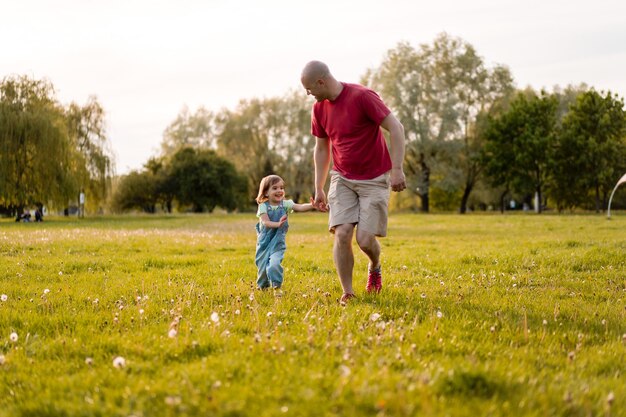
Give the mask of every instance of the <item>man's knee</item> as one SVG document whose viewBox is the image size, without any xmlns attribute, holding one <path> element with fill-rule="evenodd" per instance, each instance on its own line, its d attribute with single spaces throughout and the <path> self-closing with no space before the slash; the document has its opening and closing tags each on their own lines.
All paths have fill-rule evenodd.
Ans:
<svg viewBox="0 0 626 417">
<path fill-rule="evenodd" d="M 377 244 L 376 236 L 370 233 L 362 231 L 357 231 L 356 237 L 357 243 L 360 248 L 365 251 L 370 251 L 376 248 Z"/>
<path fill-rule="evenodd" d="M 341 244 L 351 244 L 353 234 L 354 226 L 351 224 L 343 224 L 335 227 L 335 241 Z"/>
</svg>

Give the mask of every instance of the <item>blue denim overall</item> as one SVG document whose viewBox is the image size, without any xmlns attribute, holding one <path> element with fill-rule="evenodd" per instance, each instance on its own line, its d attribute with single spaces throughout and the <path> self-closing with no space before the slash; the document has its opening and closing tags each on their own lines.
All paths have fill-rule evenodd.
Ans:
<svg viewBox="0 0 626 417">
<path fill-rule="evenodd" d="M 288 224 L 287 220 L 280 228 L 267 228 L 260 221 L 256 224 L 257 240 L 255 262 L 258 269 L 257 280 L 258 287 L 263 289 L 269 287 L 280 288 L 283 281 L 283 268 L 281 264 L 286 250 L 286 243 L 285 239 L 288 228 Z M 268 216 L 270 221 L 278 222 L 282 216 L 287 213 L 282 200 L 280 204 L 277 208 L 273 208 L 265 201 Z"/>
</svg>

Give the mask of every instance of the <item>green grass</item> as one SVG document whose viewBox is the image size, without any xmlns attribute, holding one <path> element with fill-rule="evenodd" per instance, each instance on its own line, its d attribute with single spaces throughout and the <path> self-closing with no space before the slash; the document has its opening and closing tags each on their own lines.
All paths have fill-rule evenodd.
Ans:
<svg viewBox="0 0 626 417">
<path fill-rule="evenodd" d="M 84 219 L 47 218 L 43 224 L 0 221 L 0 294 L 8 295 L 0 307 L 0 415 L 13 416 L 339 416 L 626 416 L 626 216 L 618 213 L 610 222 L 600 215 L 392 215 L 388 238 L 382 238 L 384 290 L 379 296 L 365 295 L 366 257 L 356 253 L 355 282 L 358 298 L 344 307 L 336 301 L 342 292 L 332 263 L 332 236 L 326 232 L 326 216 L 317 212 L 292 215 L 286 258 L 284 296 L 254 290 L 254 215 L 136 216 Z M 125 357 L 124 369 L 112 367 L 116 356 Z M 172 325 L 178 330 L 174 339 L 167 336 Z M 18 342 L 9 341 L 11 332 L 18 333 Z"/>
</svg>

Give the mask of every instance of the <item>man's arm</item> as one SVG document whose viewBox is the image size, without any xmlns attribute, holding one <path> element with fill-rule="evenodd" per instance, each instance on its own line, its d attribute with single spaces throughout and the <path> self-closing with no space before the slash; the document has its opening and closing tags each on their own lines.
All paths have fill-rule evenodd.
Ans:
<svg viewBox="0 0 626 417">
<path fill-rule="evenodd" d="M 390 132 L 390 145 L 391 143 L 390 155 L 392 163 L 392 168 L 390 178 L 391 186 L 392 190 L 398 192 L 404 190 L 406 187 L 406 181 L 403 169 L 403 163 L 405 151 L 405 138 L 403 125 L 399 121 L 391 112 L 382 122 L 381 127 Z"/>
<path fill-rule="evenodd" d="M 330 164 L 330 140 L 327 138 L 316 138 L 316 144 L 314 150 L 315 183 L 315 197 L 313 205 L 317 210 L 325 212 L 328 210 L 326 196 L 323 188 L 326 182 L 328 171 Z"/>
</svg>

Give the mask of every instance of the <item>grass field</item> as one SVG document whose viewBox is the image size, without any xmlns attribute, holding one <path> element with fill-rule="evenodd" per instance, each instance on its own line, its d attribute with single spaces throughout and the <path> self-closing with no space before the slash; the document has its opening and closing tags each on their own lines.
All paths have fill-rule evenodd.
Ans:
<svg viewBox="0 0 626 417">
<path fill-rule="evenodd" d="M 392 215 L 388 237 L 383 240 L 383 292 L 376 296 L 365 294 L 366 257 L 356 253 L 355 278 L 358 298 L 344 307 L 336 300 L 342 294 L 331 257 L 332 237 L 326 231 L 326 216 L 317 212 L 291 216 L 283 297 L 254 289 L 254 215 L 137 216 L 84 219 L 47 218 L 44 223 L 17 224 L 8 220 L 0 221 L 0 416 L 373 416 L 626 416 L 626 215 L 617 212 L 611 221 L 600 215 Z"/>
</svg>

